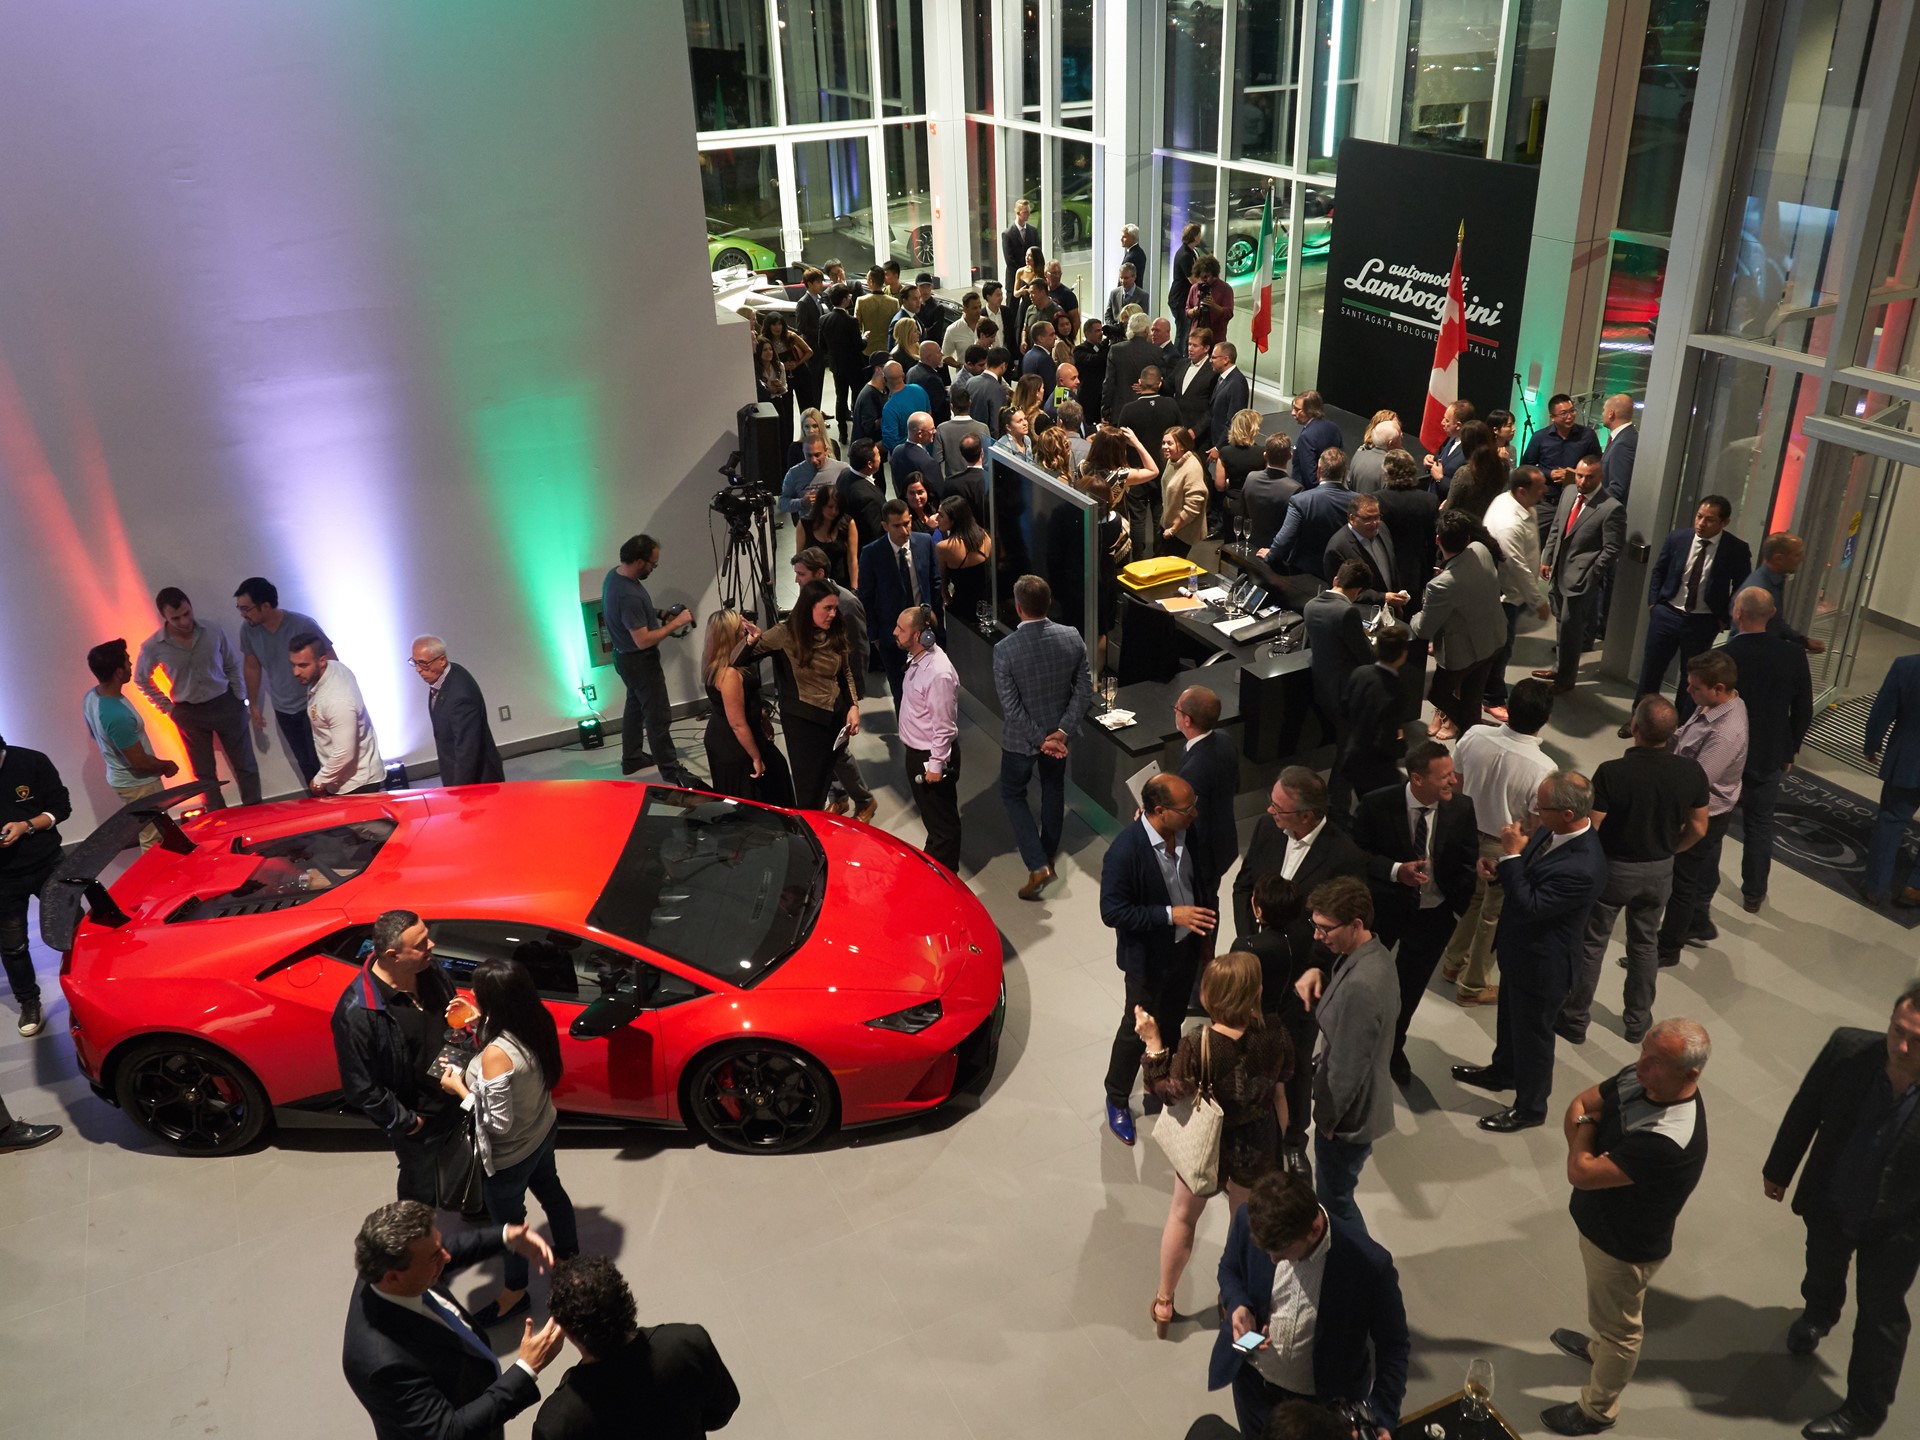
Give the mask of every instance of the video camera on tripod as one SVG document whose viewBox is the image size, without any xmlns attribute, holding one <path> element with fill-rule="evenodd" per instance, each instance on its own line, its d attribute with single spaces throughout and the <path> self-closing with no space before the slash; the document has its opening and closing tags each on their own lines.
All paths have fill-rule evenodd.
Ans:
<svg viewBox="0 0 1920 1440">
<path fill-rule="evenodd" d="M 778 486 L 760 474 L 743 476 L 740 469 L 742 452 L 736 449 L 718 470 L 727 480 L 727 485 L 713 495 L 709 508 L 727 520 L 730 531 L 749 531 L 756 515 L 770 514 L 780 498 Z"/>
</svg>

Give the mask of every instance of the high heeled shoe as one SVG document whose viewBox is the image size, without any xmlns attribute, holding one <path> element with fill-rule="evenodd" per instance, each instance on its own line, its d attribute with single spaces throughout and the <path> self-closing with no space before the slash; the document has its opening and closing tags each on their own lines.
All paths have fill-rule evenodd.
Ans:
<svg viewBox="0 0 1920 1440">
<path fill-rule="evenodd" d="M 1157 1338 L 1163 1339 L 1167 1338 L 1170 1325 L 1176 1317 L 1173 1300 L 1169 1297 L 1157 1295 L 1152 1303 L 1150 1314 L 1153 1321 Z M 1164 1319 L 1162 1315 L 1163 1306 L 1165 1311 Z"/>
</svg>

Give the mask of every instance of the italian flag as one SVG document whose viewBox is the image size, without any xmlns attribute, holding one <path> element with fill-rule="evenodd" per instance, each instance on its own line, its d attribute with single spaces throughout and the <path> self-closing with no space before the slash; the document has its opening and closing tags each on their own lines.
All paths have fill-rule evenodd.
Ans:
<svg viewBox="0 0 1920 1440">
<path fill-rule="evenodd" d="M 1461 220 L 1445 303 L 1443 308 L 1420 433 L 1421 445 L 1436 454 L 1447 439 L 1442 424 L 1444 411 L 1459 398 L 1458 361 L 1467 344 L 1464 322 L 1464 296 L 1461 265 L 1465 223 Z"/>
<path fill-rule="evenodd" d="M 1251 323 L 1251 335 L 1258 351 L 1264 353 L 1268 350 L 1272 326 L 1272 283 L 1274 251 L 1273 193 L 1270 186 L 1264 203 L 1257 262 L 1257 302 Z"/>
</svg>

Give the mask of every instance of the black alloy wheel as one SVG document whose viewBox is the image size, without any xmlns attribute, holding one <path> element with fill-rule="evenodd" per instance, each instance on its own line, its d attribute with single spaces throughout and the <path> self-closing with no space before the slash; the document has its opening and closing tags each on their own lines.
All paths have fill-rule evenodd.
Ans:
<svg viewBox="0 0 1920 1440">
<path fill-rule="evenodd" d="M 719 252 L 712 262 L 715 271 L 733 268 L 751 268 L 751 259 L 747 252 L 737 247 L 729 247 Z"/>
<path fill-rule="evenodd" d="M 819 1064 L 801 1053 L 780 1047 L 744 1042 L 721 1047 L 701 1058 L 688 1083 L 689 1119 L 718 1147 L 742 1153 L 775 1154 L 799 1150 L 822 1134 L 833 1118 L 834 1096 L 830 1077 Z"/>
<path fill-rule="evenodd" d="M 162 1037 L 139 1042 L 116 1067 L 115 1092 L 122 1108 L 147 1132 L 187 1153 L 206 1155 L 232 1154 L 253 1142 L 266 1129 L 271 1112 L 263 1089 L 245 1067 L 215 1048 L 184 1037 Z"/>
</svg>

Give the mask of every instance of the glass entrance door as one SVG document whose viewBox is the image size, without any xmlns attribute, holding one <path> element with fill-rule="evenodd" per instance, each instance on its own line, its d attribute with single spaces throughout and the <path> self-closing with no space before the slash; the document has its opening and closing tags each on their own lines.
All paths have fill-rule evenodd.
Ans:
<svg viewBox="0 0 1920 1440">
<path fill-rule="evenodd" d="M 1809 655 L 1816 706 L 1845 692 L 1869 625 L 1868 601 L 1881 546 L 1881 529 L 1902 466 L 1890 459 L 1831 445 L 1825 447 L 1800 512 L 1807 556 L 1796 582 L 1799 595 L 1789 595 L 1790 619 L 1812 639 L 1825 643 L 1825 651 Z M 1811 607 L 1803 597 L 1810 588 L 1812 593 Z"/>
</svg>

